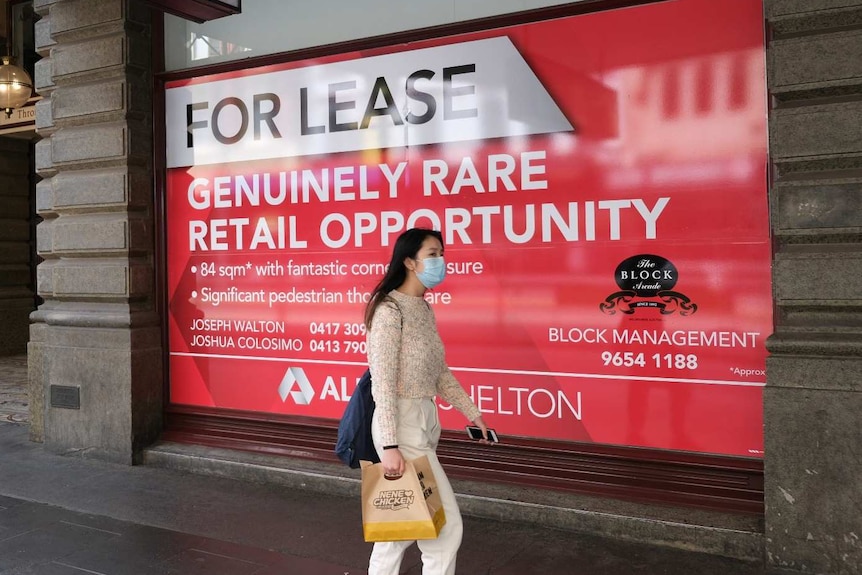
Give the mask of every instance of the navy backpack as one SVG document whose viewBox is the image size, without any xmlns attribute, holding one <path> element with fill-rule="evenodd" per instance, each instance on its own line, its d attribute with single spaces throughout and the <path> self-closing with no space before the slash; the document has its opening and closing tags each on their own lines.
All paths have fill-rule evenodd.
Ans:
<svg viewBox="0 0 862 575">
<path fill-rule="evenodd" d="M 358 382 L 355 390 L 346 407 L 339 424 L 335 452 L 341 460 L 352 468 L 360 468 L 360 460 L 366 460 L 377 464 L 380 460 L 373 444 L 371 429 L 371 423 L 375 405 L 371 389 L 371 379 L 370 370 L 366 370 Z"/>
</svg>

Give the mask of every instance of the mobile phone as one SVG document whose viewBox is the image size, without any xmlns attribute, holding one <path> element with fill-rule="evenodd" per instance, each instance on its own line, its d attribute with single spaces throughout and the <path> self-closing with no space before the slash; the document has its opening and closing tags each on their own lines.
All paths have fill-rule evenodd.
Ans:
<svg viewBox="0 0 862 575">
<path fill-rule="evenodd" d="M 474 440 L 479 440 L 483 439 L 482 431 L 480 427 L 474 426 L 465 426 L 469 437 Z M 494 429 L 489 428 L 487 429 L 488 437 L 488 441 L 494 443 L 498 443 L 499 439 Z"/>
</svg>

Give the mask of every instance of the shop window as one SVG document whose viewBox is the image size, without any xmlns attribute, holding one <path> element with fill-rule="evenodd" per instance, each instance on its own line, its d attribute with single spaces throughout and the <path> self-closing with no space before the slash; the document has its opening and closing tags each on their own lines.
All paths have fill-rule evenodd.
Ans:
<svg viewBox="0 0 862 575">
<path fill-rule="evenodd" d="M 406 31 L 412 29 L 443 25 L 515 12 L 565 4 L 571 0 L 520 0 L 516 2 L 477 2 L 473 0 L 453 0 L 449 2 L 431 2 L 420 0 L 346 2 L 342 0 L 316 0 L 312 2 L 285 2 L 281 0 L 255 0 L 243 3 L 242 12 L 199 24 L 171 14 L 165 14 L 165 70 L 177 70 L 244 58 L 278 53 Z M 166 0 L 147 0 L 152 4 L 164 7 L 172 5 Z"/>
</svg>

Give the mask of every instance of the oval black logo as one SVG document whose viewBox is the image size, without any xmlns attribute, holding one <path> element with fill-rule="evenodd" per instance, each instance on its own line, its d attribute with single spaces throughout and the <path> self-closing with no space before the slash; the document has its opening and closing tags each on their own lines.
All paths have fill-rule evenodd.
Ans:
<svg viewBox="0 0 862 575">
<path fill-rule="evenodd" d="M 648 254 L 640 254 L 628 258 L 619 264 L 615 271 L 615 281 L 622 290 L 633 291 L 640 297 L 653 297 L 660 291 L 673 289 L 678 279 L 678 272 L 674 265 L 668 260 L 660 256 Z"/>
</svg>

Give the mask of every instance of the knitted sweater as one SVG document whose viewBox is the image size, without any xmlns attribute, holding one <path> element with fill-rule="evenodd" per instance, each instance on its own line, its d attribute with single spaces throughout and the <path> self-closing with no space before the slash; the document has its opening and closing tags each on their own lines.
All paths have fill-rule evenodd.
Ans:
<svg viewBox="0 0 862 575">
<path fill-rule="evenodd" d="M 438 333 L 434 314 L 427 302 L 421 297 L 412 296 L 393 290 L 388 295 L 394 302 L 385 300 L 376 308 L 367 338 L 368 360 L 372 378 L 372 390 L 383 445 L 396 445 L 397 398 L 429 398 L 438 396 L 456 408 L 471 421 L 481 414 L 477 408 L 446 365 L 444 347 Z"/>
</svg>

